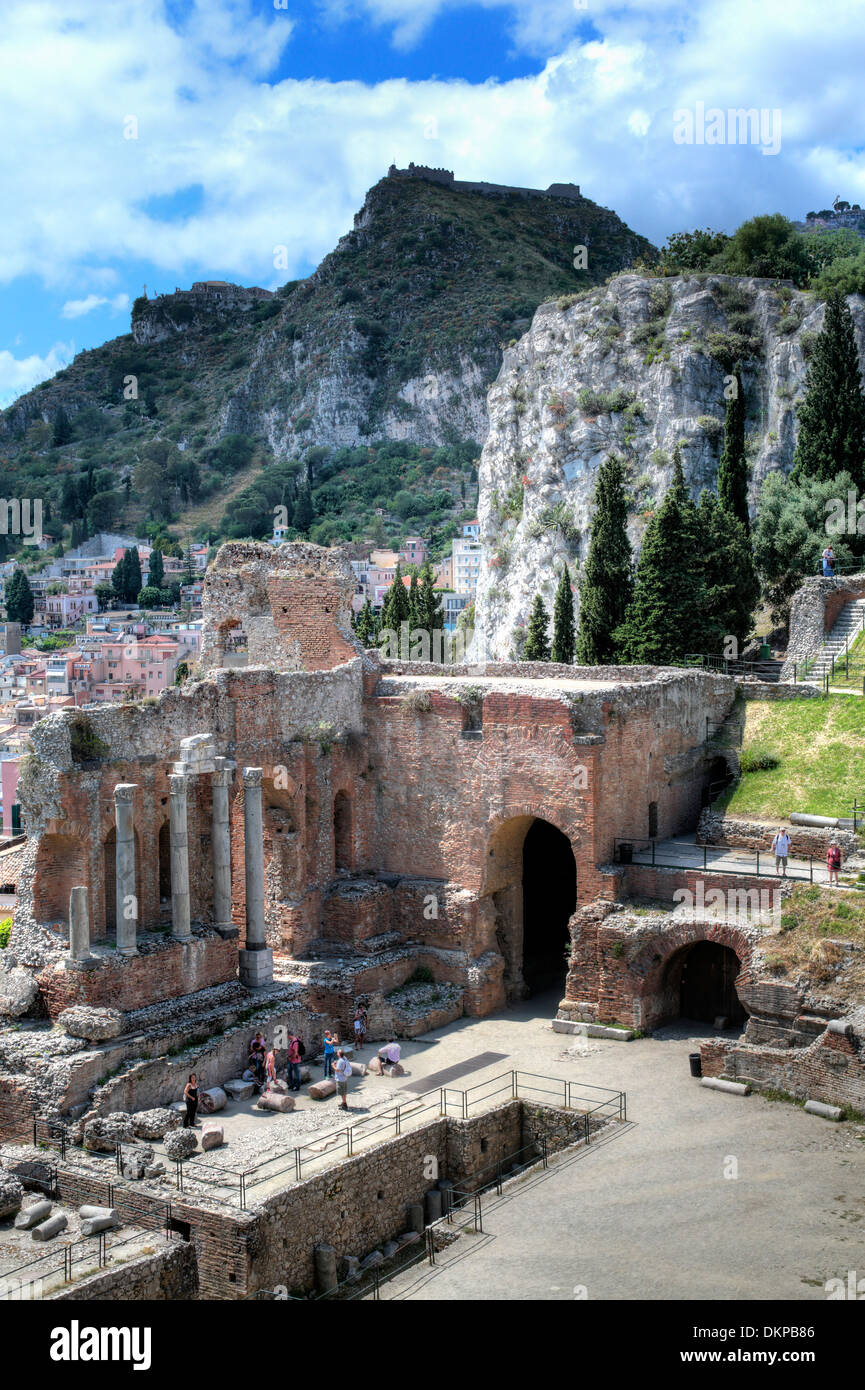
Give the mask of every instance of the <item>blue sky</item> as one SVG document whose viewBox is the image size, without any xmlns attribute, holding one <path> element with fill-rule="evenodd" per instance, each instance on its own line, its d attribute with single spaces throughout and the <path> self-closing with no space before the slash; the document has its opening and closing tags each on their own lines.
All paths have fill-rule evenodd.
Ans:
<svg viewBox="0 0 865 1390">
<path fill-rule="evenodd" d="M 757 211 L 781 211 L 796 218 L 841 196 L 865 204 L 865 110 L 861 100 L 862 2 L 836 0 L 827 23 L 810 0 L 512 0 L 127 0 L 120 7 L 94 0 L 4 0 L 0 45 L 0 188 L 0 403 L 6 403 L 84 349 L 127 330 L 132 298 L 207 277 L 270 286 L 309 272 L 348 228 L 367 191 L 393 160 L 446 166 L 460 177 L 537 186 L 570 180 L 657 243 L 681 228 L 708 225 L 729 230 Z M 700 104 L 779 112 L 780 149 L 767 156 L 755 144 L 687 145 L 673 140 L 674 114 Z M 290 270 L 275 270 L 276 249 L 284 247 Z"/>
</svg>

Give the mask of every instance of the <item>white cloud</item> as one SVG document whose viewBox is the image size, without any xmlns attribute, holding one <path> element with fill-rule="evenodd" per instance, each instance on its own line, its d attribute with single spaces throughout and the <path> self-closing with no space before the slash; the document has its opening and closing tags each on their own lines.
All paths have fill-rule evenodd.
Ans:
<svg viewBox="0 0 865 1390">
<path fill-rule="evenodd" d="M 63 368 L 71 360 L 75 345 L 56 342 L 45 356 L 32 354 L 24 358 L 17 358 L 7 350 L 0 350 L 0 407 L 7 405 L 18 396 Z"/>
<path fill-rule="evenodd" d="M 272 286 L 288 276 L 273 269 L 273 247 L 287 245 L 293 267 L 317 262 L 348 227 L 366 189 L 383 175 L 392 159 L 453 167 L 458 177 L 539 186 L 570 179 L 654 240 L 697 222 L 729 229 L 754 212 L 781 210 L 798 216 L 838 193 L 865 204 L 865 168 L 856 150 L 865 144 L 865 121 L 860 92 L 861 0 L 838 0 L 822 26 L 810 0 L 597 0 L 585 12 L 566 0 L 481 0 L 510 15 L 518 41 L 528 46 L 561 34 L 561 45 L 536 76 L 477 85 L 459 81 L 267 81 L 292 31 L 284 11 L 266 20 L 243 0 L 198 0 L 181 10 L 183 33 L 168 25 L 159 0 L 129 0 L 109 17 L 101 0 L 5 0 L 0 56 L 4 138 L 0 151 L 5 213 L 0 221 L 0 278 L 34 274 L 67 296 L 68 316 L 87 312 L 113 293 L 110 265 L 155 265 L 158 290 L 169 289 L 209 270 Z M 702 100 L 709 105 L 782 108 L 784 145 L 776 159 L 761 159 L 757 149 L 677 146 L 672 139 L 674 109 Z M 335 24 L 356 14 L 394 28 L 406 44 L 455 0 L 325 0 Z M 204 188 L 201 210 L 180 220 L 156 220 L 141 211 L 149 198 L 171 196 L 195 184 Z M 138 139 L 122 138 L 127 116 L 137 117 Z M 584 40 L 576 31 L 589 18 L 594 32 Z"/>
<path fill-rule="evenodd" d="M 112 312 L 121 312 L 129 308 L 129 296 L 125 293 L 119 293 L 110 298 L 92 293 L 83 298 L 65 301 L 61 311 L 63 317 L 69 319 L 79 318 L 90 313 L 95 309 L 105 307 L 110 308 Z"/>
</svg>

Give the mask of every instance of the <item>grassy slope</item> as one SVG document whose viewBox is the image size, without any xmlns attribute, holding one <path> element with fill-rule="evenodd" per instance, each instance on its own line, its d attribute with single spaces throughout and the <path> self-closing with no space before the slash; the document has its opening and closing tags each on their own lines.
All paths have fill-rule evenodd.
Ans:
<svg viewBox="0 0 865 1390">
<path fill-rule="evenodd" d="M 793 811 L 827 815 L 851 815 L 854 796 L 865 805 L 865 705 L 858 699 L 841 695 L 823 699 L 780 701 L 750 701 L 747 706 L 744 748 L 768 750 L 781 760 L 775 769 L 744 774 L 728 799 L 727 810 L 732 815 L 751 815 L 772 820 L 784 819 Z"/>
</svg>

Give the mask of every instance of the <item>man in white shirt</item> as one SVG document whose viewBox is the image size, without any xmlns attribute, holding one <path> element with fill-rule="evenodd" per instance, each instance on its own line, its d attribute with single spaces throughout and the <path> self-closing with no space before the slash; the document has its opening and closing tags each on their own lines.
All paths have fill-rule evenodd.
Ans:
<svg viewBox="0 0 865 1390">
<path fill-rule="evenodd" d="M 772 841 L 771 849 L 775 855 L 776 869 L 776 877 L 780 872 L 786 878 L 787 859 L 791 845 L 791 840 L 785 829 L 781 826 Z"/>
<path fill-rule="evenodd" d="M 351 1063 L 345 1055 L 343 1049 L 339 1048 L 337 1052 L 336 1060 L 333 1066 L 333 1077 L 336 1082 L 338 1099 L 340 1099 L 340 1107 L 347 1110 L 347 1085 L 352 1073 Z"/>
<path fill-rule="evenodd" d="M 386 1046 L 378 1051 L 378 1056 L 383 1065 L 397 1065 L 400 1061 L 401 1051 L 400 1046 L 393 1037 Z"/>
</svg>

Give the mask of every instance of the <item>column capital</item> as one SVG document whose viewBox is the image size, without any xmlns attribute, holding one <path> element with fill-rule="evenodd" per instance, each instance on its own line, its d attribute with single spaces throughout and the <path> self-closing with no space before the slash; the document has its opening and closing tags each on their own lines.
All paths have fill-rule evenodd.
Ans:
<svg viewBox="0 0 865 1390">
<path fill-rule="evenodd" d="M 190 778 L 184 773 L 173 773 L 169 774 L 170 794 L 173 796 L 186 796 L 189 788 Z"/>
<path fill-rule="evenodd" d="M 117 784 L 114 789 L 114 795 L 115 803 L 132 803 L 134 799 L 134 793 L 138 788 L 138 784 Z"/>
<path fill-rule="evenodd" d="M 228 788 L 232 785 L 234 777 L 234 767 L 217 767 L 211 775 L 212 779 L 212 785 L 222 787 Z"/>
<path fill-rule="evenodd" d="M 242 774 L 244 787 L 248 787 L 253 788 L 262 786 L 263 770 L 261 767 L 245 767 Z"/>
</svg>

